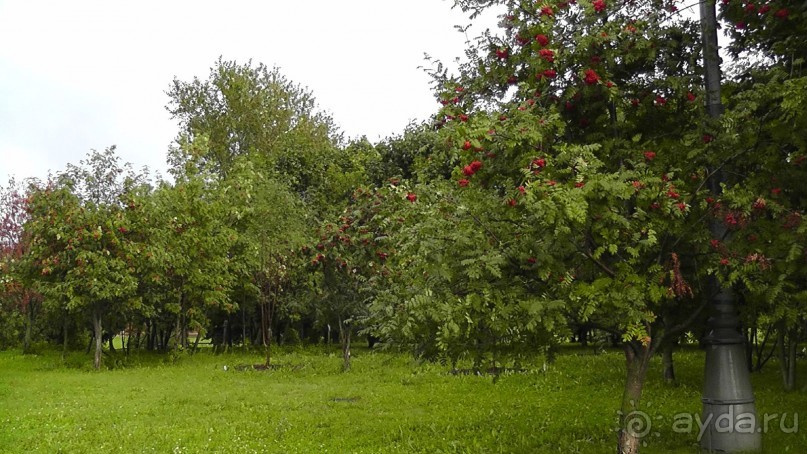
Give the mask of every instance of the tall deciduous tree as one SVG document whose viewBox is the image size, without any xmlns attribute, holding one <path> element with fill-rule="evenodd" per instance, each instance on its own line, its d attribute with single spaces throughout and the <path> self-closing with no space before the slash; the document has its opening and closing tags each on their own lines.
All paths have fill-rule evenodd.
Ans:
<svg viewBox="0 0 807 454">
<path fill-rule="evenodd" d="M 241 287 L 247 295 L 256 295 L 260 320 L 260 341 L 266 353 L 265 366 L 270 366 L 271 361 L 272 327 L 275 316 L 289 286 L 290 269 L 295 261 L 293 256 L 307 240 L 309 231 L 306 217 L 310 213 L 302 200 L 283 183 L 257 171 L 253 160 L 246 157 L 238 161 L 233 170 L 222 185 L 229 208 L 226 219 L 229 225 L 239 233 L 238 241 L 233 245 L 232 252 L 234 271 Z M 245 297 L 238 304 L 248 304 Z"/>
<path fill-rule="evenodd" d="M 152 272 L 154 276 L 152 284 L 162 289 L 163 295 L 167 300 L 162 301 L 162 314 L 174 319 L 174 326 L 167 331 L 175 333 L 176 346 L 188 348 L 188 332 L 192 329 L 203 335 L 207 323 L 209 310 L 216 308 L 231 312 L 237 308 L 229 298 L 235 277 L 230 255 L 231 249 L 238 239 L 238 234 L 226 220 L 230 207 L 221 183 L 208 173 L 202 171 L 177 174 L 174 184 L 164 183 L 153 193 L 155 208 L 151 218 L 149 235 Z"/>
<path fill-rule="evenodd" d="M 238 156 L 251 156 L 259 172 L 282 180 L 304 198 L 326 207 L 330 194 L 326 189 L 326 170 L 338 151 L 336 145 L 340 138 L 331 118 L 319 111 L 312 94 L 284 77 L 277 68 L 268 69 L 264 64 L 254 65 L 250 62 L 244 64 L 218 59 L 206 80 L 195 79 L 189 82 L 175 79 L 168 93 L 171 99 L 167 109 L 179 123 L 181 136 L 190 143 L 203 136 L 208 143 L 203 147 L 176 147 L 168 156 L 174 172 L 179 171 L 190 161 L 204 164 L 217 175 L 226 176 L 231 170 Z"/>
<path fill-rule="evenodd" d="M 310 267 L 317 272 L 312 279 L 316 296 L 315 310 L 324 319 L 337 325 L 341 344 L 344 370 L 350 370 L 350 349 L 352 338 L 360 321 L 367 315 L 370 302 L 383 285 L 390 272 L 386 264 L 389 257 L 393 254 L 389 237 L 391 228 L 384 225 L 390 221 L 390 206 L 401 202 L 385 190 L 374 191 L 359 187 L 353 194 L 350 202 L 340 216 L 332 222 L 324 222 L 318 231 L 318 237 L 314 245 L 306 250 L 310 255 Z"/>
</svg>

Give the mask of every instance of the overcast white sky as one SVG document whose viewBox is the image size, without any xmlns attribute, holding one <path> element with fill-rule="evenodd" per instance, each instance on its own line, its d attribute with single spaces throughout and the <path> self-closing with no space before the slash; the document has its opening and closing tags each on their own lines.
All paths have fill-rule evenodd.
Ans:
<svg viewBox="0 0 807 454">
<path fill-rule="evenodd" d="M 470 21 L 448 0 L 327 0 L 263 1 L 230 0 L 226 2 L 176 0 L 127 2 L 111 0 L 44 1 L 40 0 L 0 0 L 0 129 L 0 184 L 5 184 L 9 176 L 42 178 L 82 159 L 90 149 L 102 149 L 115 143 L 123 160 L 165 173 L 165 153 L 178 129 L 164 108 L 168 100 L 165 92 L 174 76 L 184 80 L 206 78 L 215 59 L 259 62 L 280 67 L 283 74 L 312 91 L 322 109 L 330 113 L 348 137 L 366 136 L 373 141 L 401 131 L 411 119 L 423 120 L 438 108 L 429 87 L 429 77 L 419 69 L 425 52 L 448 63 L 463 53 L 466 38 L 453 27 Z M 485 24 L 492 27 L 495 21 L 490 17 Z"/>
</svg>

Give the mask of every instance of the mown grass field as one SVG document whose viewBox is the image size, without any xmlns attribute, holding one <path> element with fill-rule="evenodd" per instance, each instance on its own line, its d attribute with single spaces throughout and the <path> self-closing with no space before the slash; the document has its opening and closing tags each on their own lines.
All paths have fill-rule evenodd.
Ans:
<svg viewBox="0 0 807 454">
<path fill-rule="evenodd" d="M 90 356 L 75 352 L 62 362 L 58 352 L 44 351 L 38 355 L 23 356 L 14 351 L 0 352 L 0 453 L 187 452 L 369 453 L 452 452 L 598 453 L 615 452 L 617 412 L 623 385 L 623 360 L 619 350 L 595 355 L 589 350 L 565 348 L 555 364 L 544 369 L 538 359 L 533 372 L 505 375 L 495 382 L 489 377 L 451 374 L 440 364 L 418 364 L 405 355 L 356 349 L 351 372 L 341 373 L 338 353 L 322 348 L 278 350 L 275 361 L 283 367 L 268 371 L 236 370 L 235 365 L 260 363 L 260 354 L 235 353 L 216 355 L 210 352 L 179 356 L 140 354 L 126 358 L 121 354 L 104 358 L 113 369 L 93 373 Z M 702 352 L 693 350 L 676 354 L 679 385 L 674 387 L 661 383 L 660 360 L 653 364 L 642 404 L 653 423 L 643 453 L 698 453 L 697 425 L 689 435 L 673 432 L 674 414 L 699 412 L 703 362 Z M 807 445 L 807 392 L 782 393 L 776 365 L 771 363 L 762 374 L 753 375 L 759 413 L 789 413 L 785 429 L 793 429 L 793 413 L 803 412 L 798 433 L 783 433 L 775 420 L 763 438 L 766 453 L 805 452 Z"/>
</svg>

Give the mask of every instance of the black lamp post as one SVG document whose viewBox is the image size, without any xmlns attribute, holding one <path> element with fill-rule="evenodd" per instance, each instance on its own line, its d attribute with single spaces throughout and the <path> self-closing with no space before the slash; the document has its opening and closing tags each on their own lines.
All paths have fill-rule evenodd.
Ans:
<svg viewBox="0 0 807 454">
<path fill-rule="evenodd" d="M 730 291 L 724 290 L 716 296 L 714 303 L 714 314 L 709 320 L 711 331 L 704 340 L 706 347 L 705 379 L 702 398 L 703 410 L 701 421 L 704 427 L 700 441 L 702 449 L 708 452 L 754 452 L 761 449 L 761 439 L 760 426 L 756 416 L 755 402 L 745 353 L 745 339 L 739 330 L 739 321 L 734 305 L 734 296 Z"/>
<path fill-rule="evenodd" d="M 740 324 L 735 306 L 735 297 L 731 290 L 724 288 L 715 279 L 713 287 L 717 294 L 714 300 L 713 315 L 709 320 L 710 332 L 704 340 L 706 347 L 705 379 L 702 397 L 703 409 L 701 420 L 704 427 L 700 441 L 701 447 L 704 451 L 734 453 L 759 451 L 761 447 L 761 428 L 757 419 L 753 393 L 745 352 L 745 339 L 739 329 Z M 720 58 L 718 52 L 715 0 L 703 0 L 700 4 L 700 16 L 703 45 L 706 92 L 706 107 L 709 116 L 715 120 L 723 111 L 721 100 Z M 712 192 L 719 196 L 723 179 L 718 170 L 713 177 Z M 723 226 L 715 221 L 711 227 L 713 238 L 722 239 L 726 232 Z"/>
</svg>

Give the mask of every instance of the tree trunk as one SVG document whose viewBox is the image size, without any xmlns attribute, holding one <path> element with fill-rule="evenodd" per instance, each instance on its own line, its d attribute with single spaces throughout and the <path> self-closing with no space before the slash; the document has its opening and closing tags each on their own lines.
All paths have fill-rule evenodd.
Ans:
<svg viewBox="0 0 807 454">
<path fill-rule="evenodd" d="M 483 344 L 478 333 L 475 340 L 475 350 L 472 368 L 477 375 L 480 375 L 482 369 L 484 356 L 483 349 Z"/>
<path fill-rule="evenodd" d="M 85 354 L 89 354 L 92 350 L 95 338 L 95 334 L 93 329 L 93 333 L 90 338 L 86 349 Z"/>
<path fill-rule="evenodd" d="M 246 314 L 245 310 L 246 308 L 246 296 L 242 300 L 241 312 L 242 318 L 242 347 L 245 352 L 248 344 L 247 343 Z"/>
<path fill-rule="evenodd" d="M 350 328 L 346 328 L 345 337 L 343 343 L 343 371 L 349 371 L 351 367 L 351 351 L 350 353 L 351 338 L 352 334 Z"/>
<path fill-rule="evenodd" d="M 271 337 L 269 337 L 269 339 L 265 346 L 264 345 L 265 351 L 265 367 L 269 367 L 271 363 Z"/>
<path fill-rule="evenodd" d="M 624 343 L 623 347 L 625 352 L 627 373 L 620 414 L 620 428 L 618 436 L 618 454 L 638 454 L 641 444 L 641 438 L 646 435 L 650 429 L 650 420 L 645 414 L 639 411 L 641 395 L 649 361 L 652 351 L 649 345 L 644 345 L 637 341 Z"/>
<path fill-rule="evenodd" d="M 228 335 L 229 337 L 228 328 L 228 324 L 229 324 L 228 320 L 224 320 L 223 325 L 223 334 L 222 338 L 223 352 L 227 353 L 228 349 Z"/>
<path fill-rule="evenodd" d="M 261 317 L 261 343 L 264 349 L 265 357 L 265 364 L 268 368 L 271 358 L 270 346 L 271 342 L 271 338 L 269 334 L 268 321 L 269 317 L 268 312 L 268 303 L 265 301 L 261 301 L 260 307 Z"/>
<path fill-rule="evenodd" d="M 95 343 L 94 368 L 97 370 L 100 370 L 102 359 L 103 342 L 102 333 L 102 321 L 100 312 L 96 310 L 93 313 L 93 320 Z"/>
<path fill-rule="evenodd" d="M 126 334 L 125 341 L 126 339 L 125 348 L 125 354 L 128 356 L 130 352 L 133 338 L 134 330 L 134 326 L 129 326 L 127 330 L 125 330 Z"/>
<path fill-rule="evenodd" d="M 154 327 L 152 322 L 147 320 L 146 329 L 146 350 L 153 351 L 155 342 L 154 334 Z"/>
<path fill-rule="evenodd" d="M 178 346 L 182 349 L 188 349 L 188 335 L 187 320 L 184 305 L 183 307 L 184 301 L 183 295 L 180 291 L 179 298 L 179 306 L 180 308 L 177 321 L 177 342 Z"/>
<path fill-rule="evenodd" d="M 161 350 L 166 351 L 168 350 L 172 333 L 171 329 L 167 329 L 163 331 L 163 334 L 161 342 Z"/>
<path fill-rule="evenodd" d="M 66 356 L 68 345 L 68 326 L 69 320 L 66 313 L 65 314 L 63 324 L 63 341 L 62 360 L 64 361 Z"/>
<path fill-rule="evenodd" d="M 195 339 L 192 351 L 195 353 L 197 350 L 198 352 L 198 346 L 200 342 L 200 340 L 202 336 L 203 331 L 200 328 L 197 332 L 196 339 Z"/>
<path fill-rule="evenodd" d="M 663 349 L 662 353 L 663 371 L 663 375 L 665 383 L 670 384 L 674 384 L 676 380 L 675 376 L 673 355 L 674 345 L 673 343 L 668 343 Z"/>
<path fill-rule="evenodd" d="M 140 324 L 137 329 L 136 333 L 135 342 L 135 349 L 138 350 L 141 348 L 142 334 L 142 330 L 143 326 L 144 325 Z"/>
<path fill-rule="evenodd" d="M 348 372 L 351 367 L 350 356 L 351 356 L 350 352 L 351 330 L 347 323 L 344 322 L 340 317 L 338 321 L 339 327 L 340 342 L 341 344 L 343 356 L 343 371 Z"/>
<path fill-rule="evenodd" d="M 788 367 L 789 365 L 788 376 L 788 382 L 790 390 L 795 390 L 796 386 L 796 370 L 797 362 L 796 364 L 797 354 L 797 338 L 794 332 L 793 334 L 789 346 L 788 354 L 789 358 Z"/>
<path fill-rule="evenodd" d="M 795 336 L 785 328 L 784 323 L 780 321 L 780 326 L 778 332 L 778 343 L 779 361 L 783 382 L 783 387 L 786 392 L 795 390 L 796 366 L 796 347 Z"/>
<path fill-rule="evenodd" d="M 268 311 L 267 323 L 268 335 L 268 341 L 266 347 L 266 365 L 268 368 L 270 364 L 271 354 L 271 347 L 273 334 L 272 329 L 272 325 L 274 312 L 277 302 L 277 286 L 276 286 L 273 293 L 273 299 L 269 302 Z"/>
<path fill-rule="evenodd" d="M 756 319 L 750 329 L 744 330 L 746 341 L 745 348 L 746 346 L 746 362 L 749 372 L 753 372 L 755 363 L 754 360 L 754 353 L 758 354 L 759 348 L 758 329 Z"/>
<path fill-rule="evenodd" d="M 23 346 L 23 354 L 28 354 L 31 350 L 31 345 L 32 331 L 34 316 L 33 301 L 29 300 L 26 306 L 26 323 Z"/>
</svg>

